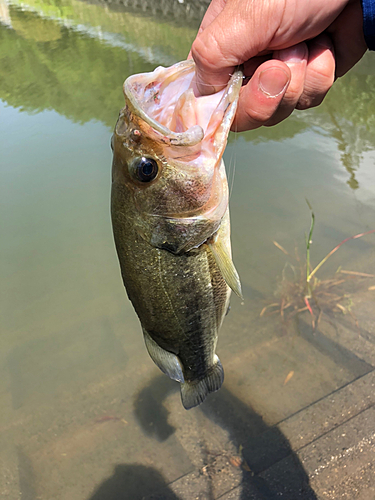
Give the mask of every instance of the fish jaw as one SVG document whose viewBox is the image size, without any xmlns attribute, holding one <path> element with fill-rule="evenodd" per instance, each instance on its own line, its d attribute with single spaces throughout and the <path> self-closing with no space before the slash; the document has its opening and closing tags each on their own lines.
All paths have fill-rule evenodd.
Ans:
<svg viewBox="0 0 375 500">
<path fill-rule="evenodd" d="M 154 72 L 132 76 L 125 81 L 124 88 L 126 107 L 121 111 L 115 130 L 112 143 L 114 151 L 113 180 L 125 184 L 139 214 L 136 224 L 141 235 L 154 246 L 178 253 L 197 247 L 217 231 L 228 204 L 228 188 L 222 156 L 236 108 L 242 77 L 239 73 L 234 75 L 226 89 L 212 96 L 195 96 L 193 92 L 195 68 L 193 61 L 186 61 L 167 68 L 158 67 Z M 151 158 L 157 162 L 158 176 L 151 182 L 144 183 L 136 181 L 129 173 L 129 166 L 138 158 Z"/>
</svg>

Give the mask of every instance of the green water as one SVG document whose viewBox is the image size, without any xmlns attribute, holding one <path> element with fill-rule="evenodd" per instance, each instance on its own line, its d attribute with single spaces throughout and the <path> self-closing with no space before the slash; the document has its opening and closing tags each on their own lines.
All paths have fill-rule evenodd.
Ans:
<svg viewBox="0 0 375 500">
<path fill-rule="evenodd" d="M 147 355 L 137 319 L 123 289 L 113 243 L 109 212 L 111 153 L 109 145 L 111 132 L 123 103 L 122 84 L 126 76 L 185 59 L 198 26 L 196 19 L 185 23 L 146 12 L 75 0 L 15 2 L 0 1 L 0 115 L 1 221 L 0 454 L 0 498 L 36 500 L 104 500 L 150 498 L 194 498 L 188 474 L 201 470 L 212 458 L 238 453 L 239 446 L 252 470 L 260 474 L 282 457 L 297 452 L 276 427 L 278 423 L 368 372 L 375 362 L 366 326 L 373 321 L 374 279 L 352 281 L 343 284 L 345 314 L 339 309 L 325 311 L 314 333 L 308 311 L 284 323 L 279 314 L 259 316 L 262 308 L 280 299 L 275 295 L 286 262 L 299 267 L 293 257 L 296 249 L 303 261 L 305 232 L 309 230 L 310 214 L 305 199 L 313 206 L 316 217 L 311 256 L 313 266 L 343 239 L 375 228 L 375 59 L 370 53 L 344 78 L 337 82 L 321 108 L 296 114 L 277 127 L 231 136 L 225 158 L 232 187 L 231 202 L 233 256 L 243 283 L 244 303 L 235 297 L 221 333 L 217 351 L 226 371 L 225 386 L 201 407 L 187 412 L 181 407 L 177 385 L 160 374 Z M 338 269 L 375 273 L 374 234 L 346 243 L 319 272 L 321 280 L 331 278 Z M 231 467 L 201 477 L 200 498 L 219 498 L 242 481 L 253 484 L 241 469 Z M 305 474 L 291 466 L 287 476 L 306 483 Z M 258 448 L 261 437 L 271 433 L 268 452 Z M 288 257 L 273 245 L 275 240 L 289 252 Z M 262 487 L 276 494 L 271 482 Z M 356 331 L 355 318 L 361 327 L 362 336 Z"/>
</svg>

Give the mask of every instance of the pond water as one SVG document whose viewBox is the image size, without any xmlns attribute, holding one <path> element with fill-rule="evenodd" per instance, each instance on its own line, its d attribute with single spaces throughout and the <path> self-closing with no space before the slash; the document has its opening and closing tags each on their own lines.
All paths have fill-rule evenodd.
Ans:
<svg viewBox="0 0 375 500">
<path fill-rule="evenodd" d="M 0 432 L 0 498 L 36 500 L 102 500 L 154 498 L 276 498 L 288 487 L 289 498 L 318 498 L 298 457 L 299 450 L 314 438 L 308 423 L 302 435 L 286 431 L 282 425 L 322 399 L 372 371 L 374 363 L 374 279 L 336 271 L 375 274 L 374 233 L 345 243 L 316 274 L 320 280 L 313 320 L 302 299 L 295 285 L 305 258 L 305 234 L 310 228 L 310 202 L 316 216 L 310 260 L 313 267 L 344 238 L 375 229 L 375 54 L 369 54 L 333 88 L 322 107 L 294 114 L 280 126 L 231 136 L 225 155 L 230 183 L 233 254 L 244 290 L 244 302 L 232 297 L 232 307 L 222 329 L 217 350 L 226 372 L 224 387 L 200 407 L 186 412 L 181 405 L 178 386 L 160 373 L 147 354 L 137 318 L 123 288 L 113 242 L 109 210 L 111 157 L 110 136 L 123 102 L 122 83 L 129 74 L 153 70 L 157 65 L 169 65 L 186 57 L 204 11 L 205 2 L 162 1 L 159 12 L 151 2 L 88 2 L 77 0 L 40 0 L 0 2 L 0 93 L 1 243 Z M 288 464 L 283 472 L 275 466 L 282 460 Z M 240 496 L 226 497 L 232 490 Z M 289 255 L 274 245 L 275 240 Z"/>
</svg>

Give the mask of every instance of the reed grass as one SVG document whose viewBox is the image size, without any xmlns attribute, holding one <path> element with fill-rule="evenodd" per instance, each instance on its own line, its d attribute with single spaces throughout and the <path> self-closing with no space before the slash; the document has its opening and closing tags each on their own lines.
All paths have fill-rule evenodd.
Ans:
<svg viewBox="0 0 375 500">
<path fill-rule="evenodd" d="M 352 297 L 345 290 L 345 285 L 349 279 L 375 279 L 375 274 L 344 270 L 339 267 L 334 276 L 328 279 L 321 280 L 317 277 L 317 273 L 333 254 L 346 242 L 374 233 L 375 229 L 357 234 L 346 238 L 334 247 L 313 269 L 310 254 L 315 223 L 315 215 L 310 204 L 306 199 L 311 215 L 311 219 L 309 232 L 305 234 L 306 257 L 304 263 L 301 262 L 296 248 L 294 258 L 279 242 L 273 241 L 274 245 L 286 255 L 293 258 L 299 266 L 294 265 L 289 262 L 285 264 L 280 282 L 275 294 L 279 300 L 267 305 L 262 309 L 260 316 L 266 315 L 279 314 L 282 320 L 290 319 L 302 312 L 309 311 L 312 325 L 314 329 L 319 323 L 323 313 L 338 311 L 345 314 L 349 313 L 357 321 L 351 309 L 353 304 Z"/>
</svg>

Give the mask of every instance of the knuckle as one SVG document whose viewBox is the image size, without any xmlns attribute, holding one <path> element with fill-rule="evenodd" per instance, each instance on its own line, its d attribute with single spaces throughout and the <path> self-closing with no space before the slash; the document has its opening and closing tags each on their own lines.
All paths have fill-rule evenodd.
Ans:
<svg viewBox="0 0 375 500">
<path fill-rule="evenodd" d="M 322 102 L 332 85 L 324 85 L 326 86 L 314 87 L 307 87 L 302 94 L 299 99 L 297 107 L 300 110 L 308 109 L 310 108 L 319 106 Z"/>
<path fill-rule="evenodd" d="M 196 63 L 202 65 L 202 64 L 207 65 L 213 66 L 213 62 L 210 57 L 211 53 L 208 49 L 207 51 L 207 46 L 202 39 L 202 36 L 198 36 L 195 40 L 192 45 L 191 52 L 193 58 Z"/>
<path fill-rule="evenodd" d="M 204 32 L 196 38 L 192 45 L 191 51 L 193 59 L 198 65 L 203 67 L 209 70 L 214 71 L 217 67 L 217 60 L 224 60 L 224 55 L 221 50 L 220 46 L 217 41 L 216 37 L 206 32 Z"/>
<path fill-rule="evenodd" d="M 298 100 L 297 109 L 302 110 L 311 108 L 320 105 L 329 90 L 332 86 L 334 81 L 334 73 L 331 71 L 327 71 L 319 69 L 310 70 L 309 76 L 305 84 L 303 92 Z"/>
<path fill-rule="evenodd" d="M 328 90 L 323 94 L 311 96 L 307 95 L 302 95 L 296 107 L 296 109 L 300 110 L 304 110 L 319 106 L 322 102 L 324 100 L 326 93 L 327 95 Z"/>
<path fill-rule="evenodd" d="M 283 98 L 282 103 L 283 106 L 293 106 L 297 103 L 301 96 L 303 92 L 303 87 L 293 87 L 289 86 Z"/>
<path fill-rule="evenodd" d="M 327 92 L 333 84 L 335 77 L 335 63 L 333 59 L 328 61 L 317 61 L 309 65 L 307 70 L 306 81 L 306 86 L 318 90 Z"/>
<path fill-rule="evenodd" d="M 273 114 L 273 112 L 262 112 L 252 109 L 250 110 L 246 110 L 246 120 L 249 124 L 254 125 L 260 126 L 263 125 L 269 121 Z"/>
<path fill-rule="evenodd" d="M 264 125 L 264 126 L 269 127 L 279 124 L 281 122 L 291 115 L 294 109 L 295 109 L 295 105 L 294 105 L 287 108 L 277 111 Z"/>
</svg>

